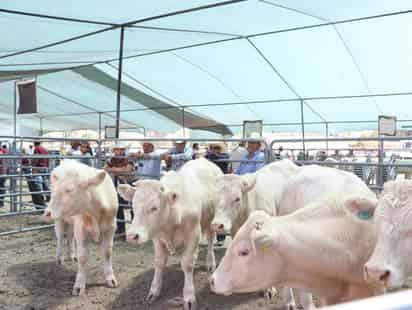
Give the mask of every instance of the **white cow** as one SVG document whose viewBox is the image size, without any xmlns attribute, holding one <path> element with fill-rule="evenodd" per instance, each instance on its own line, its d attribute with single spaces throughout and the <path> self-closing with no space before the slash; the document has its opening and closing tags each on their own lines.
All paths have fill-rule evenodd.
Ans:
<svg viewBox="0 0 412 310">
<path fill-rule="evenodd" d="M 198 246 L 202 232 L 207 233 L 208 243 L 208 250 L 207 259 L 208 269 L 212 271 L 215 269 L 215 258 L 213 250 L 213 243 L 215 234 L 211 229 L 211 222 L 213 218 L 216 186 L 216 181 L 222 174 L 221 170 L 214 164 L 202 158 L 187 162 L 178 172 L 170 172 L 162 177 L 160 181 L 150 180 L 144 180 L 136 182 L 134 187 L 127 185 L 119 185 L 118 190 L 120 195 L 129 201 L 133 201 L 133 206 L 135 217 L 127 232 L 127 240 L 131 243 L 140 244 L 153 239 L 155 254 L 155 273 L 147 300 L 152 303 L 160 294 L 162 283 L 162 273 L 167 261 L 168 255 L 181 254 L 181 266 L 185 277 L 183 295 L 185 309 L 196 309 L 195 289 L 193 282 L 193 268 L 197 258 Z"/>
<path fill-rule="evenodd" d="M 45 220 L 54 220 L 57 240 L 57 259 L 58 263 L 63 263 L 63 251 L 64 227 L 68 222 L 70 230 L 73 230 L 77 248 L 77 256 L 73 252 L 71 258 L 78 257 L 78 269 L 72 295 L 85 295 L 86 281 L 86 266 L 88 258 L 87 239 L 90 234 L 95 241 L 100 241 L 104 259 L 104 273 L 106 282 L 109 287 L 116 287 L 117 283 L 112 267 L 112 256 L 113 238 L 116 225 L 116 216 L 118 205 L 117 193 L 111 179 L 104 171 L 89 167 L 74 160 L 65 160 L 51 172 L 51 200 L 44 213 Z M 67 235 L 71 240 L 71 231 Z"/>
<path fill-rule="evenodd" d="M 285 215 L 293 212 L 318 199 L 329 192 L 356 193 L 368 195 L 373 195 L 368 188 L 356 175 L 337 169 L 315 165 L 299 167 L 288 160 L 282 160 L 269 165 L 252 175 L 240 176 L 226 175 L 221 178 L 219 185 L 219 198 L 213 227 L 217 230 L 225 228 L 230 228 L 233 237 L 239 228 L 247 219 L 250 213 L 256 210 L 262 210 L 271 215 Z M 309 309 L 313 307 L 311 295 L 301 293 L 300 299 L 304 308 Z M 295 303 L 293 296 L 287 288 L 283 291 L 285 303 L 290 307 L 294 307 Z"/>
<path fill-rule="evenodd" d="M 412 275 L 412 263 L 411 259 L 412 253 L 412 180 L 399 180 L 387 182 L 381 195 L 374 216 L 374 220 L 377 231 L 377 243 L 373 253 L 369 260 L 365 265 L 365 276 L 368 280 L 380 282 L 389 287 L 396 287 L 405 284 L 407 277 Z"/>
<path fill-rule="evenodd" d="M 271 215 L 277 215 L 282 193 L 288 179 L 300 171 L 300 167 L 296 166 L 292 161 L 285 159 L 286 160 L 277 161 L 266 166 L 252 174 L 240 175 L 229 174 L 221 176 L 218 183 L 218 188 L 216 209 L 216 213 L 212 223 L 213 228 L 218 232 L 230 232 L 233 237 L 249 216 L 251 212 L 258 210 L 262 210 Z"/>
<path fill-rule="evenodd" d="M 360 197 L 365 197 L 374 198 L 375 196 L 361 179 L 352 173 L 333 168 L 326 167 L 315 165 L 303 166 L 300 171 L 295 175 L 290 177 L 286 185 L 280 201 L 278 215 L 285 215 L 290 214 L 297 210 L 302 208 L 307 205 L 316 201 L 331 193 L 340 193 L 341 197 L 356 195 Z M 309 295 L 299 291 L 302 305 L 304 309 L 310 309 L 314 307 L 310 293 Z M 295 301 L 291 290 L 284 290 L 284 301 L 288 307 L 293 309 L 295 306 Z"/>
<path fill-rule="evenodd" d="M 382 292 L 382 287 L 375 287 L 364 280 L 363 273 L 363 265 L 372 253 L 375 243 L 375 229 L 371 220 L 360 220 L 350 213 L 370 214 L 377 202 L 373 195 L 367 196 L 363 195 L 350 198 L 335 192 L 287 216 L 271 217 L 261 211 L 255 211 L 239 231 L 211 279 L 211 289 L 218 294 L 224 294 L 252 292 L 275 285 L 293 287 L 312 292 L 320 297 L 321 305 L 327 305 L 375 295 Z"/>
</svg>

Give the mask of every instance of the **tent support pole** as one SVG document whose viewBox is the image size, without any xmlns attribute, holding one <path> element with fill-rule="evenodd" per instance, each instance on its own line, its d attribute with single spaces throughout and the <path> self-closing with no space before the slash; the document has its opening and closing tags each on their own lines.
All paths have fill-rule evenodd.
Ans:
<svg viewBox="0 0 412 310">
<path fill-rule="evenodd" d="M 183 133 L 183 137 L 185 137 L 185 109 L 186 108 L 182 107 L 182 125 Z"/>
<path fill-rule="evenodd" d="M 302 139 L 302 147 L 305 158 L 306 159 L 308 158 L 306 158 L 305 141 L 305 130 L 304 119 L 304 115 L 303 100 L 300 100 L 301 119 L 301 123 Z"/>
<path fill-rule="evenodd" d="M 326 144 L 326 150 L 328 155 L 329 149 L 329 143 L 328 138 L 329 140 L 329 126 L 328 122 L 325 122 L 325 128 Z"/>
<path fill-rule="evenodd" d="M 39 135 L 42 136 L 43 136 L 43 119 L 41 116 L 39 119 Z"/>
<path fill-rule="evenodd" d="M 102 112 L 99 112 L 98 115 L 99 115 L 99 119 L 98 120 L 99 124 L 98 127 L 99 125 L 98 131 L 99 141 L 101 138 L 101 120 Z"/>
<path fill-rule="evenodd" d="M 123 59 L 123 55 L 124 35 L 124 27 L 122 26 L 120 30 L 121 30 L 120 35 L 120 40 L 119 57 L 118 78 L 117 91 L 116 112 L 115 136 L 117 138 L 119 138 L 120 126 L 120 113 L 121 93 L 122 72 Z"/>
</svg>

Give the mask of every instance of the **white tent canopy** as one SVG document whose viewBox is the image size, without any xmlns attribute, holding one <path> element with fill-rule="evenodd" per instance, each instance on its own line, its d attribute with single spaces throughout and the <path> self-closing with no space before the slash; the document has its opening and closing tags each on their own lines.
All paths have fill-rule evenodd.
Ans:
<svg viewBox="0 0 412 310">
<path fill-rule="evenodd" d="M 39 113 L 28 117 L 18 117 L 27 126 L 38 128 L 40 117 L 44 129 L 96 128 L 100 122 L 101 126 L 114 125 L 116 105 L 116 82 L 119 68 L 120 24 L 124 26 L 123 64 L 121 107 L 121 126 L 139 126 L 165 133 L 176 131 L 183 126 L 197 130 L 223 134 L 240 132 L 243 120 L 262 119 L 268 130 L 294 131 L 301 130 L 300 122 L 305 121 L 307 130 L 323 131 L 327 122 L 331 131 L 366 129 L 376 129 L 378 115 L 392 115 L 404 120 L 412 119 L 410 75 L 412 69 L 410 36 L 412 31 L 412 3 L 408 1 L 316 1 L 305 2 L 293 0 L 229 1 L 124 1 L 115 3 L 107 1 L 72 1 L 70 6 L 57 6 L 50 0 L 40 2 L 14 1 L 5 0 L 0 4 L 1 35 L 0 59 L 0 116 L 3 120 L 12 118 L 13 91 L 14 79 L 27 76 L 37 76 Z M 68 41 L 61 44 L 50 45 L 63 40 Z M 360 121 L 346 125 L 345 121 Z"/>
</svg>

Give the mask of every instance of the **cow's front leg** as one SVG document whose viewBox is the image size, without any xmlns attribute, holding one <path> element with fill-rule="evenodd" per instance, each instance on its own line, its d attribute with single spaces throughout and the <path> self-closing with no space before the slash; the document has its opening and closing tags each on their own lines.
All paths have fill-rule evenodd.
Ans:
<svg viewBox="0 0 412 310">
<path fill-rule="evenodd" d="M 113 241 L 115 229 L 115 226 L 111 227 L 110 227 L 108 231 L 105 231 L 101 233 L 101 247 L 104 258 L 104 263 L 103 267 L 106 284 L 110 287 L 117 287 L 118 283 L 114 274 L 112 266 Z"/>
<path fill-rule="evenodd" d="M 64 260 L 64 251 L 63 247 L 64 241 L 64 230 L 65 224 L 63 220 L 56 220 L 55 223 L 55 231 L 57 243 L 56 246 L 56 260 L 57 264 L 63 264 Z"/>
<path fill-rule="evenodd" d="M 164 244 L 158 239 L 154 239 L 153 242 L 155 255 L 154 264 L 155 270 L 154 275 L 149 293 L 147 297 L 146 296 L 146 301 L 150 303 L 156 300 L 160 295 L 161 290 L 162 286 L 162 277 L 163 271 L 167 263 L 168 257 L 168 253 L 166 248 Z"/>
<path fill-rule="evenodd" d="M 82 228 L 82 225 L 75 225 L 74 230 L 74 234 L 77 247 L 78 267 L 78 271 L 77 271 L 75 283 L 73 289 L 73 295 L 77 296 L 77 295 L 81 296 L 86 294 L 86 289 L 87 274 L 86 270 L 88 258 L 87 240 L 87 236 L 85 232 Z"/>
<path fill-rule="evenodd" d="M 210 229 L 207 233 L 208 244 L 207 255 L 206 261 L 207 269 L 210 273 L 213 273 L 216 268 L 216 263 L 214 249 L 214 242 L 216 234 L 213 230 Z"/>
<path fill-rule="evenodd" d="M 74 225 L 70 224 L 66 224 L 67 227 L 66 232 L 67 245 L 68 257 L 70 257 L 72 261 L 73 262 L 77 262 L 77 258 L 76 247 L 74 237 Z"/>
<path fill-rule="evenodd" d="M 296 290 L 299 295 L 300 302 L 303 309 L 306 310 L 311 310 L 316 309 L 316 307 L 313 302 L 312 294 L 310 293 L 308 293 L 299 289 L 296 289 Z"/>
<path fill-rule="evenodd" d="M 284 287 L 283 290 L 283 301 L 286 306 L 286 309 L 290 310 L 294 310 L 297 309 L 295 300 L 292 288 Z"/>
<path fill-rule="evenodd" d="M 193 278 L 194 265 L 195 265 L 197 259 L 198 249 L 198 245 L 200 237 L 200 228 L 197 232 L 195 230 L 191 236 L 192 240 L 189 241 L 184 252 L 182 256 L 181 263 L 181 267 L 184 273 L 184 287 L 183 292 L 184 310 L 195 310 L 197 305 L 196 304 L 195 290 Z"/>
</svg>

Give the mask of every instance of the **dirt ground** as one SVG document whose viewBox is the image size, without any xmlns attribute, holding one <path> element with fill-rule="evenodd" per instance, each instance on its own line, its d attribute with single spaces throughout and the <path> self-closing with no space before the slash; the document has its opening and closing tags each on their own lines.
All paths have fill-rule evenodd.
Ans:
<svg viewBox="0 0 412 310">
<path fill-rule="evenodd" d="M 76 271 L 76 265 L 68 261 L 63 265 L 56 265 L 55 260 L 55 241 L 54 230 L 48 230 L 27 232 L 15 235 L 0 237 L 0 309 L 15 310 L 20 309 L 24 310 L 103 309 L 151 309 L 156 310 L 177 309 L 181 308 L 169 304 L 173 298 L 181 296 L 183 287 L 183 277 L 178 260 L 174 258 L 170 259 L 164 275 L 164 283 L 161 297 L 150 306 L 144 303 L 144 298 L 148 292 L 153 274 L 153 251 L 151 242 L 139 248 L 131 246 L 119 238 L 115 240 L 113 264 L 115 273 L 119 282 L 119 287 L 113 289 L 105 287 L 103 274 L 101 266 L 102 260 L 96 244 L 91 241 L 87 297 L 73 297 L 71 293 Z M 216 295 L 210 292 L 208 284 L 208 274 L 205 267 L 206 246 L 201 244 L 198 263 L 195 272 L 195 284 L 198 303 L 198 309 L 204 310 L 233 309 L 239 310 L 252 309 L 282 309 L 279 303 L 279 298 L 275 297 L 273 302 L 267 302 L 257 294 L 249 294 L 226 297 Z M 25 228 L 42 224 L 38 216 L 31 216 L 23 220 Z M 0 220 L 1 231 L 16 227 L 16 222 L 12 219 Z M 217 248 L 216 252 L 218 261 L 223 256 L 225 248 Z"/>
<path fill-rule="evenodd" d="M 55 260 L 55 238 L 53 229 L 35 231 L 0 237 L 0 310 L 29 310 L 120 309 L 124 310 L 135 309 L 151 309 L 155 310 L 182 309 L 169 303 L 173 298 L 181 296 L 183 285 L 183 276 L 177 258 L 171 258 L 164 274 L 163 288 L 161 297 L 150 306 L 144 303 L 144 299 L 149 289 L 153 274 L 153 251 L 151 242 L 139 248 L 131 246 L 119 238 L 115 239 L 113 264 L 115 273 L 119 282 L 119 287 L 112 289 L 105 286 L 101 265 L 102 259 L 95 243 L 90 242 L 91 248 L 90 252 L 87 297 L 73 297 L 71 293 L 77 266 L 73 263 L 68 261 L 63 265 L 56 265 Z M 208 284 L 208 274 L 205 267 L 206 246 L 201 244 L 198 263 L 195 272 L 195 285 L 199 310 L 216 310 L 231 309 L 235 310 L 258 309 L 284 310 L 277 295 L 272 302 L 267 302 L 258 294 L 233 295 L 228 297 L 216 295 L 210 292 Z M 31 227 L 43 224 L 38 216 L 33 215 L 22 219 L 25 227 Z M 17 222 L 11 217 L 0 221 L 1 231 L 15 229 Z M 225 248 L 219 246 L 216 251 L 218 262 L 224 254 Z"/>
</svg>

